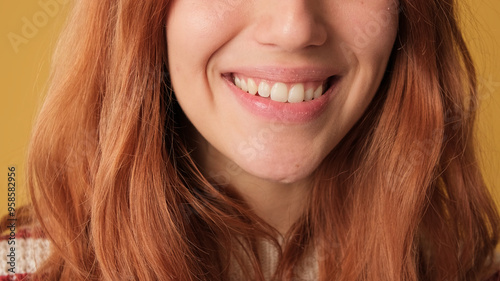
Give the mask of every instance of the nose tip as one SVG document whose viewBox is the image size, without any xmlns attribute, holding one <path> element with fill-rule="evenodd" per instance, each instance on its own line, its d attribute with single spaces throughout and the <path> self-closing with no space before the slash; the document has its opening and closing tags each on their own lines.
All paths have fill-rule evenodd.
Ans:
<svg viewBox="0 0 500 281">
<path fill-rule="evenodd" d="M 288 51 L 293 51 L 313 46 L 321 46 L 327 41 L 327 33 L 326 28 L 322 21 L 320 13 L 317 8 L 313 7 L 310 0 L 303 0 L 271 1 L 267 0 L 265 5 L 259 7 L 262 12 L 258 19 L 258 27 L 256 30 L 256 38 L 259 43 L 265 45 L 270 45 Z"/>
</svg>

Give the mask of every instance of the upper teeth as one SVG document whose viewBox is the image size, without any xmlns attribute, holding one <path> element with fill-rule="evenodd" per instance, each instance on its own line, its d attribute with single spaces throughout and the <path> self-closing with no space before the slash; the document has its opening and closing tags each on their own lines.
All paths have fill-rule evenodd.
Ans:
<svg viewBox="0 0 500 281">
<path fill-rule="evenodd" d="M 237 87 L 246 92 L 253 95 L 257 94 L 262 97 L 270 97 L 273 101 L 296 103 L 304 101 L 308 101 L 320 97 L 323 93 L 323 83 L 317 86 L 317 83 L 311 83 L 316 85 L 306 85 L 303 83 L 299 83 L 291 84 L 289 88 L 286 83 L 279 82 L 275 82 L 261 81 L 257 84 L 253 78 L 242 78 L 234 75 L 234 83 Z"/>
</svg>

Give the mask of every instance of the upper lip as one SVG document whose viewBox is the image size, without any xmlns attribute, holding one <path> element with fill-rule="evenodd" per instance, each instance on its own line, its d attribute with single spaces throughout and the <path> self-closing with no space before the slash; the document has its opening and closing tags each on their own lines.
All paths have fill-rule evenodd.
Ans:
<svg viewBox="0 0 500 281">
<path fill-rule="evenodd" d="M 323 67 L 287 67 L 265 66 L 258 66 L 254 67 L 242 67 L 222 72 L 223 75 L 240 74 L 253 78 L 286 83 L 299 83 L 321 81 L 325 81 L 329 78 L 338 74 L 339 72 L 335 69 Z"/>
</svg>

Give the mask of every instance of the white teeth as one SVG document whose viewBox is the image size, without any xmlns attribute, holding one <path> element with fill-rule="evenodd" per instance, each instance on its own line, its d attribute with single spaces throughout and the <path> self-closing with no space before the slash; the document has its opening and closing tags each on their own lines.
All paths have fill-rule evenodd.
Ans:
<svg viewBox="0 0 500 281">
<path fill-rule="evenodd" d="M 277 82 L 271 87 L 269 83 L 262 81 L 257 85 L 254 79 L 250 78 L 246 79 L 242 79 L 234 76 L 234 84 L 243 91 L 253 95 L 257 94 L 262 97 L 269 97 L 275 101 L 281 102 L 298 103 L 304 101 L 310 101 L 319 98 L 323 93 L 323 85 L 318 86 L 316 89 L 312 88 L 308 88 L 306 89 L 303 83 L 297 83 L 292 85 L 289 90 L 288 87 L 285 83 Z"/>
<path fill-rule="evenodd" d="M 305 96 L 304 100 L 307 101 L 308 101 L 312 100 L 314 96 L 313 93 L 314 95 L 314 90 L 313 88 L 309 88 L 306 92 L 305 90 Z"/>
<path fill-rule="evenodd" d="M 248 92 L 253 95 L 257 94 L 258 88 L 256 84 L 253 79 L 249 78 L 251 79 L 248 79 L 248 85 L 247 83 L 248 88 Z"/>
<path fill-rule="evenodd" d="M 313 96 L 314 100 L 315 99 L 319 98 L 322 94 L 323 90 L 323 86 L 321 85 L 314 91 Z"/>
<path fill-rule="evenodd" d="M 243 79 L 240 80 L 241 82 L 240 88 L 245 92 L 248 92 L 248 87 L 246 81 Z"/>
<path fill-rule="evenodd" d="M 271 90 L 271 94 L 270 95 L 272 100 L 280 102 L 286 102 L 288 99 L 288 91 L 287 86 L 283 83 L 275 83 Z"/>
<path fill-rule="evenodd" d="M 259 96 L 265 97 L 269 97 L 271 92 L 271 89 L 268 83 L 262 82 L 261 81 L 258 88 L 258 92 Z"/>
<path fill-rule="evenodd" d="M 295 84 L 290 90 L 288 96 L 288 102 L 292 103 L 296 103 L 304 101 L 304 85 L 301 83 L 297 84 Z"/>
<path fill-rule="evenodd" d="M 241 88 L 241 80 L 237 77 L 235 77 L 234 81 L 235 85 L 239 88 Z"/>
</svg>

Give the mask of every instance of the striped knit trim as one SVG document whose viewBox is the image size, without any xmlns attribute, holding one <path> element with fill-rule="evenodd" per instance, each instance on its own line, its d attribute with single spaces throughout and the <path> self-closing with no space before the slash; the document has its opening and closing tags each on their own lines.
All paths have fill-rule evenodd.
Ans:
<svg viewBox="0 0 500 281">
<path fill-rule="evenodd" d="M 29 274 L 25 273 L 21 274 L 5 275 L 0 275 L 0 281 L 19 281 L 30 280 L 29 278 Z"/>
<path fill-rule="evenodd" d="M 15 234 L 16 239 L 19 238 L 45 238 L 45 236 L 42 231 L 38 230 L 22 229 L 17 230 L 17 228 Z M 10 235 L 8 233 L 0 237 L 0 241 L 9 239 Z"/>
<path fill-rule="evenodd" d="M 1 275 L 0 277 L 0 281 L 20 281 L 29 280 L 29 274 L 28 274 L 24 273 L 26 274 L 22 274 L 6 275 Z"/>
</svg>

